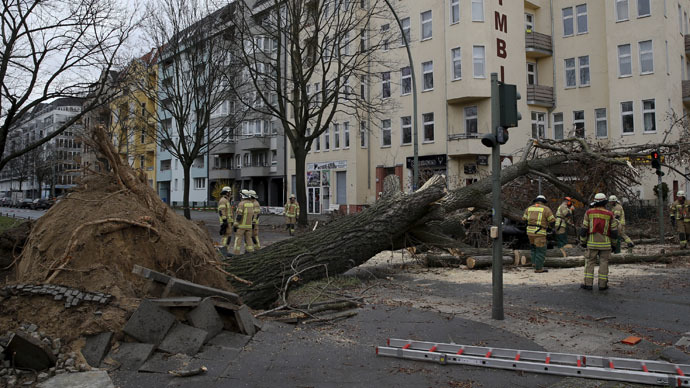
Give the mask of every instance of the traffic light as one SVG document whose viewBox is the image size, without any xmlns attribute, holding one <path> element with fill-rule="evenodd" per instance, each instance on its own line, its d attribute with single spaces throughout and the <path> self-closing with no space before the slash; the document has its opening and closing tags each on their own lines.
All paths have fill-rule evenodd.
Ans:
<svg viewBox="0 0 690 388">
<path fill-rule="evenodd" d="M 664 176 L 665 175 L 661 170 L 661 164 L 660 155 L 658 151 L 654 151 L 650 154 L 651 160 L 651 164 L 654 169 L 656 169 L 656 174 L 660 176 Z"/>
<path fill-rule="evenodd" d="M 481 141 L 483 145 L 492 148 L 499 144 L 506 144 L 509 138 L 508 128 L 518 126 L 518 121 L 522 118 L 517 108 L 517 101 L 522 98 L 517 90 L 516 85 L 507 84 L 498 82 L 498 89 L 499 111 L 499 126 L 493 129 L 493 132 L 484 136 Z"/>
</svg>

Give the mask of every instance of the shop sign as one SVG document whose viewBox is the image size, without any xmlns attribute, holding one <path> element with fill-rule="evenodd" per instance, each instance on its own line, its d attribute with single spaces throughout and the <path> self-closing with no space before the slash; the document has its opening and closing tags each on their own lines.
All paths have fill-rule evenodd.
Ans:
<svg viewBox="0 0 690 388">
<path fill-rule="evenodd" d="M 447 164 L 447 157 L 444 153 L 439 155 L 427 155 L 418 157 L 419 168 L 429 168 L 433 169 L 438 168 L 446 168 Z M 414 157 L 406 157 L 406 165 L 408 169 L 413 169 L 414 163 Z"/>
</svg>

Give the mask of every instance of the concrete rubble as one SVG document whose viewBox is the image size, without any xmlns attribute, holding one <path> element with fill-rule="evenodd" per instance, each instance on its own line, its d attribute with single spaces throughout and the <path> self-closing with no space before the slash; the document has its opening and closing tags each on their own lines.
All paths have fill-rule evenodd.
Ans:
<svg viewBox="0 0 690 388">
<path fill-rule="evenodd" d="M 64 308 L 70 308 L 79 306 L 84 302 L 101 305 L 105 305 L 111 302 L 113 298 L 112 295 L 103 293 L 93 293 L 84 291 L 77 289 L 59 285 L 45 284 L 19 284 L 17 285 L 9 285 L 0 289 L 0 293 L 3 297 L 12 296 L 45 296 L 52 297 L 54 301 L 64 303 Z"/>
</svg>

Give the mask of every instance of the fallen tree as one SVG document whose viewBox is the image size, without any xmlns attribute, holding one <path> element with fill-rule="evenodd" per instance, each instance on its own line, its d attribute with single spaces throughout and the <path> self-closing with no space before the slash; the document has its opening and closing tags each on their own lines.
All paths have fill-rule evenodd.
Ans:
<svg viewBox="0 0 690 388">
<path fill-rule="evenodd" d="M 412 239 L 416 245 L 460 249 L 467 246 L 443 233 L 443 221 L 447 215 L 469 208 L 492 209 L 488 195 L 491 191 L 491 179 L 485 179 L 468 186 L 447 190 L 444 177 L 434 175 L 418 191 L 407 194 L 387 189 L 382 198 L 361 213 L 341 218 L 304 235 L 274 244 L 257 252 L 235 257 L 226 264 L 226 271 L 252 282 L 251 286 L 230 280 L 245 302 L 253 308 L 265 308 L 275 301 L 281 291 L 289 288 L 291 283 L 304 282 L 342 273 L 365 262 L 383 250 L 404 248 Z M 595 192 L 583 192 L 580 188 L 617 193 L 627 191 L 636 181 L 636 174 L 631 171 L 626 156 L 643 156 L 660 145 L 633 146 L 616 150 L 594 149 L 582 139 L 565 139 L 567 140 L 536 142 L 536 147 L 528 147 L 521 161 L 501 170 L 501 183 L 505 186 L 527 175 L 542 177 L 555 188 L 586 204 Z M 519 196 L 511 192 L 510 200 L 520 201 L 516 207 L 507 202 L 503 212 L 507 219 L 521 220 L 523 207 L 533 198 L 533 192 Z M 575 163 L 582 184 L 576 187 L 560 180 L 553 170 L 558 167 L 572 175 Z M 607 175 L 606 181 L 600 178 Z"/>
</svg>

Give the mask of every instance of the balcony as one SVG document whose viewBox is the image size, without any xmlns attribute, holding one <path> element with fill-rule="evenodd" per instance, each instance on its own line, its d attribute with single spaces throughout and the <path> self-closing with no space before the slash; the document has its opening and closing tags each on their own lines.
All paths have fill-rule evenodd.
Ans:
<svg viewBox="0 0 690 388">
<path fill-rule="evenodd" d="M 466 133 L 448 134 L 448 156 L 473 154 L 481 149 L 485 149 L 485 146 L 481 144 L 481 138 L 486 134 L 482 133 L 474 133 L 468 134 Z"/>
<path fill-rule="evenodd" d="M 548 86 L 536 85 L 527 85 L 527 104 L 550 108 L 554 106 L 554 99 L 553 88 Z"/>
<path fill-rule="evenodd" d="M 240 139 L 240 149 L 245 150 L 265 150 L 270 149 L 270 142 L 271 136 L 251 136 L 253 137 L 248 137 Z"/>
<path fill-rule="evenodd" d="M 213 148 L 211 152 L 211 154 L 215 155 L 216 154 L 232 154 L 236 153 L 236 143 L 234 142 L 224 142 L 213 146 Z"/>
<path fill-rule="evenodd" d="M 684 35 L 684 40 L 685 50 L 686 54 L 690 54 L 690 35 Z"/>
<path fill-rule="evenodd" d="M 543 34 L 535 32 L 525 32 L 526 56 L 529 58 L 540 58 L 550 56 L 552 55 L 552 40 L 550 35 Z"/>
<path fill-rule="evenodd" d="M 209 172 L 209 180 L 238 180 L 241 178 L 240 169 L 230 169 L 212 168 Z"/>
<path fill-rule="evenodd" d="M 685 80 L 683 81 L 682 82 L 682 91 L 683 103 L 686 105 L 690 106 L 690 80 Z"/>
<path fill-rule="evenodd" d="M 241 177 L 257 177 L 266 176 L 270 175 L 270 169 L 271 169 L 269 164 L 264 165 L 260 165 L 256 164 L 258 165 L 244 166 L 241 169 Z"/>
</svg>

